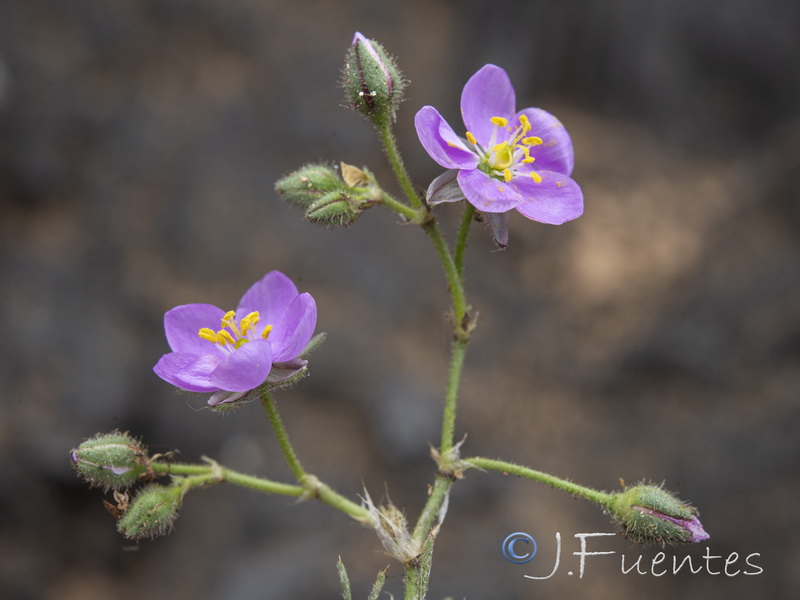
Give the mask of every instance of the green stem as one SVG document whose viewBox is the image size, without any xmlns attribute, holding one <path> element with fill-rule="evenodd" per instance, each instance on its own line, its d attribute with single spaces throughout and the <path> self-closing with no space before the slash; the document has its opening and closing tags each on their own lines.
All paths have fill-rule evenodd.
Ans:
<svg viewBox="0 0 800 600">
<path fill-rule="evenodd" d="M 444 404 L 441 442 L 439 450 L 445 465 L 449 459 L 446 455 L 451 451 L 454 445 L 456 411 L 459 387 L 467 345 L 467 340 L 456 339 L 453 343 L 449 375 Z"/>
<path fill-rule="evenodd" d="M 354 518 L 365 524 L 372 526 L 373 519 L 368 510 L 348 499 L 335 491 L 327 485 L 317 480 L 317 484 L 314 490 L 317 496 L 321 501 Z"/>
<path fill-rule="evenodd" d="M 432 241 L 444 269 L 453 303 L 454 330 L 456 337 L 460 336 L 465 325 L 464 320 L 467 313 L 467 305 L 461 276 L 436 220 L 432 220 L 424 224 L 423 228 Z M 463 333 L 468 334 L 465 330 Z"/>
<path fill-rule="evenodd" d="M 389 162 L 400 185 L 413 207 L 421 210 L 424 206 L 415 189 L 411 179 L 406 169 L 397 145 L 396 139 L 392 130 L 390 119 L 385 119 L 380 123 L 375 123 L 376 127 Z"/>
<path fill-rule="evenodd" d="M 207 465 L 199 465 L 176 463 L 167 463 L 153 462 L 149 465 L 153 472 L 162 475 L 202 476 L 210 480 L 224 481 L 231 484 L 251 489 L 259 492 L 291 496 L 301 496 L 306 490 L 302 486 L 286 484 L 243 474 L 217 464 Z"/>
<path fill-rule="evenodd" d="M 553 476 L 549 474 L 512 463 L 504 461 L 479 457 L 464 459 L 464 463 L 481 469 L 498 471 L 504 474 L 509 474 L 530 479 L 596 503 L 606 508 L 610 505 L 613 495 L 573 483 L 567 480 Z"/>
<path fill-rule="evenodd" d="M 439 510 L 447 496 L 452 485 L 452 478 L 442 474 L 437 476 L 430 493 L 429 498 L 418 520 L 412 535 L 415 541 L 421 544 L 425 541 L 429 533 L 436 523 Z"/>
<path fill-rule="evenodd" d="M 298 497 L 314 497 L 361 522 L 371 524 L 372 518 L 366 509 L 342 496 L 312 475 L 306 475 L 304 485 L 291 485 L 244 474 L 223 466 L 213 461 L 209 465 L 151 462 L 150 467 L 153 472 L 160 475 L 172 475 L 187 476 L 183 484 L 190 488 L 220 482 L 224 482 L 264 493 Z"/>
<path fill-rule="evenodd" d="M 418 211 L 399 201 L 385 191 L 381 190 L 382 194 L 380 200 L 381 203 L 397 213 L 411 221 L 417 220 L 419 216 Z"/>
<path fill-rule="evenodd" d="M 287 462 L 290 469 L 298 482 L 303 483 L 306 476 L 306 473 L 299 461 L 290 442 L 288 434 L 282 422 L 274 400 L 266 389 L 260 390 L 262 402 Z"/>
<path fill-rule="evenodd" d="M 454 259 L 456 270 L 459 276 L 463 281 L 464 258 L 469 231 L 475 214 L 475 207 L 468 202 L 465 202 L 465 207 L 458 231 L 455 249 L 455 259 Z"/>
</svg>

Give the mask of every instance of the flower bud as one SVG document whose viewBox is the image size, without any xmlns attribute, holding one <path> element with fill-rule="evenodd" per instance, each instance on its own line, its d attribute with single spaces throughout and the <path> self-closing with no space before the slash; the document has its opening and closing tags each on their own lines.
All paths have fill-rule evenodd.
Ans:
<svg viewBox="0 0 800 600">
<path fill-rule="evenodd" d="M 341 190 L 347 187 L 334 167 L 324 164 L 308 164 L 278 180 L 275 186 L 277 192 L 287 202 L 305 209 L 322 196 L 327 193 Z"/>
<path fill-rule="evenodd" d="M 644 484 L 639 484 L 616 494 L 609 506 L 609 511 L 622 528 L 624 536 L 637 543 L 694 543 L 709 539 L 710 536 L 706 533 L 697 517 L 698 511 L 659 486 Z"/>
<path fill-rule="evenodd" d="M 346 226 L 352 224 L 358 217 L 361 213 L 362 209 L 358 201 L 353 199 L 344 191 L 326 193 L 309 206 L 306 212 L 306 218 L 310 221 L 317 224 L 339 226 Z"/>
<path fill-rule="evenodd" d="M 115 431 L 107 434 L 99 434 L 83 442 L 78 448 L 71 451 L 71 458 L 74 468 L 80 476 L 92 485 L 107 488 L 122 489 L 135 483 L 146 470 L 148 458 L 146 448 L 137 440 L 126 433 Z"/>
<path fill-rule="evenodd" d="M 364 115 L 377 124 L 394 120 L 396 111 L 401 101 L 405 81 L 395 62 L 378 42 L 366 38 L 357 32 L 347 53 L 343 76 L 343 81 L 350 107 Z"/>
<path fill-rule="evenodd" d="M 150 484 L 139 491 L 127 510 L 117 523 L 117 530 L 130 539 L 138 540 L 146 537 L 153 538 L 169 533 L 178 514 L 185 491 L 182 486 L 164 486 L 156 484 Z"/>
</svg>

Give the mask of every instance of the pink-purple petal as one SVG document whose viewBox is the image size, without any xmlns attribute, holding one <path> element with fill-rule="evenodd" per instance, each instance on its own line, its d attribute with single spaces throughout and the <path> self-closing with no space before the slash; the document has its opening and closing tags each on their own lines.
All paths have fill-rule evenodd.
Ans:
<svg viewBox="0 0 800 600">
<path fill-rule="evenodd" d="M 270 371 L 272 362 L 272 350 L 269 340 L 256 340 L 245 344 L 230 353 L 217 367 L 209 377 L 217 389 L 234 392 L 245 391 L 258 387 L 267 377 Z"/>
<path fill-rule="evenodd" d="M 269 338 L 274 350 L 273 361 L 278 362 L 290 361 L 299 355 L 306 346 L 312 337 L 316 324 L 317 313 L 315 301 L 311 295 L 306 292 L 297 296 L 288 307 L 280 322 L 276 324 Z"/>
<path fill-rule="evenodd" d="M 224 312 L 218 307 L 208 304 L 189 304 L 175 307 L 167 312 L 164 317 L 164 324 L 167 341 L 171 349 L 175 352 L 195 354 L 213 353 L 214 344 L 199 337 L 198 333 L 201 328 L 210 328 L 216 331 L 221 327 L 221 322 Z"/>
<path fill-rule="evenodd" d="M 524 199 L 515 209 L 525 217 L 546 224 L 559 225 L 577 218 L 583 214 L 584 205 L 582 191 L 576 182 L 569 177 L 560 173 L 548 171 L 537 171 L 542 178 L 541 183 L 536 183 L 532 178 L 523 176 L 514 178 L 511 183 L 520 191 Z"/>
<path fill-rule="evenodd" d="M 514 208 L 523 201 L 523 197 L 507 183 L 488 176 L 487 174 L 477 169 L 471 170 L 461 170 L 456 178 L 467 200 L 480 211 L 490 213 L 502 213 Z"/>
<path fill-rule="evenodd" d="M 299 293 L 295 285 L 285 274 L 278 271 L 271 271 L 249 288 L 240 301 L 236 311 L 237 319 L 241 319 L 251 312 L 256 311 L 260 313 L 260 323 L 264 325 L 269 324 L 275 325 L 290 304 Z"/>
<path fill-rule="evenodd" d="M 479 157 L 470 150 L 466 146 L 436 109 L 431 106 L 425 106 L 417 112 L 415 119 L 415 126 L 420 142 L 432 159 L 442 166 L 449 169 L 471 169 L 477 167 Z"/>
<path fill-rule="evenodd" d="M 543 144 L 531 147 L 531 155 L 536 159 L 533 165 L 536 170 L 542 169 L 570 175 L 574 166 L 574 153 L 571 139 L 566 129 L 558 119 L 547 111 L 537 108 L 528 108 L 518 112 L 517 119 L 524 114 L 529 120 L 532 127 L 528 135 L 542 138 Z"/>
<path fill-rule="evenodd" d="M 194 392 L 217 392 L 220 388 L 212 378 L 212 374 L 224 359 L 222 355 L 213 354 L 198 355 L 179 352 L 173 352 L 162 356 L 153 369 L 156 374 L 164 380 L 184 390 Z"/>
<path fill-rule="evenodd" d="M 492 64 L 487 64 L 474 74 L 468 81 L 463 89 L 461 99 L 461 112 L 467 131 L 471 132 L 480 144 L 486 146 L 495 127 L 489 120 L 493 117 L 501 117 L 512 121 L 515 111 L 515 91 L 505 70 Z"/>
</svg>

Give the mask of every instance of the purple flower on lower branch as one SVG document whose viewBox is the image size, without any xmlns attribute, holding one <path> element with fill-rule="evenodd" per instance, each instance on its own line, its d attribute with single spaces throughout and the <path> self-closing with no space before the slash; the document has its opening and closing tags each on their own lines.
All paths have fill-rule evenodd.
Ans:
<svg viewBox="0 0 800 600">
<path fill-rule="evenodd" d="M 514 208 L 527 218 L 544 223 L 558 225 L 579 217 L 583 212 L 583 195 L 579 186 L 570 177 L 574 162 L 572 142 L 565 128 L 553 115 L 541 109 L 528 107 L 516 113 L 515 93 L 507 73 L 496 65 L 485 65 L 469 79 L 462 92 L 461 111 L 466 129 L 465 137 L 459 137 L 434 107 L 425 105 L 416 115 L 415 124 L 419 139 L 428 154 L 440 165 L 450 170 L 432 183 L 428 195 L 429 203 L 450 202 L 464 198 L 488 217 L 498 244 L 507 245 L 506 212 Z M 453 185 L 446 184 L 456 181 L 461 193 L 453 193 Z"/>
<path fill-rule="evenodd" d="M 311 340 L 316 324 L 316 303 L 309 293 L 300 294 L 292 281 L 286 275 L 273 270 L 249 288 L 235 309 L 227 312 L 211 304 L 189 304 L 176 307 L 166 313 L 164 320 L 166 338 L 173 352 L 163 355 L 153 369 L 159 377 L 183 390 L 213 393 L 209 402 L 212 406 L 234 402 L 242 398 L 250 391 L 266 383 L 279 384 L 297 375 L 306 368 L 307 362 L 301 356 Z"/>
</svg>

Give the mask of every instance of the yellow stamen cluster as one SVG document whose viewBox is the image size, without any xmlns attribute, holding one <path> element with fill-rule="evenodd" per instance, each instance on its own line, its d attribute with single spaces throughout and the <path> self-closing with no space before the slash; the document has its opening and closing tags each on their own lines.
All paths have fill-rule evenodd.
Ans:
<svg viewBox="0 0 800 600">
<path fill-rule="evenodd" d="M 228 311 L 221 320 L 221 329 L 215 332 L 212 328 L 202 328 L 197 332 L 201 338 L 221 346 L 230 345 L 237 349 L 249 341 L 247 336 L 249 331 L 255 328 L 260 320 L 259 312 L 255 311 L 250 313 L 244 317 L 237 323 L 235 316 L 235 311 Z M 272 325 L 266 325 L 261 334 L 261 339 L 267 339 L 273 327 Z"/>
<path fill-rule="evenodd" d="M 493 130 L 488 146 L 492 150 L 487 153 L 478 143 L 472 132 L 466 131 L 466 140 L 472 144 L 484 163 L 499 177 L 501 176 L 506 183 L 514 177 L 516 165 L 533 163 L 536 159 L 530 155 L 531 147 L 542 144 L 543 140 L 536 136 L 526 136 L 532 127 L 528 118 L 524 114 L 519 117 L 519 125 L 513 132 L 508 126 L 508 120 L 502 117 L 492 117 L 489 121 L 499 129 L 505 128 L 513 136 L 505 141 L 495 144 L 498 134 L 497 130 Z M 528 174 L 537 183 L 541 183 L 543 177 L 538 173 L 532 171 Z"/>
</svg>

